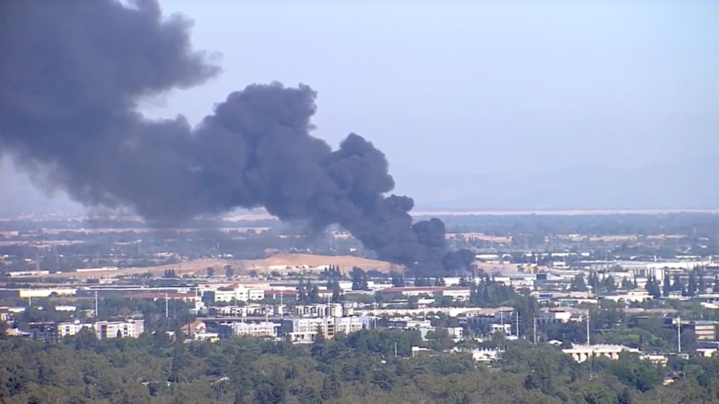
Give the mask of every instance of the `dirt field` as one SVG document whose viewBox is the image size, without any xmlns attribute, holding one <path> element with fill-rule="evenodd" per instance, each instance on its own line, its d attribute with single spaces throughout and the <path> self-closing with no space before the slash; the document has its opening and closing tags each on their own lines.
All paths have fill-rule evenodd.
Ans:
<svg viewBox="0 0 719 404">
<path fill-rule="evenodd" d="M 253 268 L 258 269 L 279 266 L 296 267 L 305 266 L 312 267 L 316 267 L 324 265 L 338 265 L 343 273 L 348 273 L 354 265 L 366 269 L 375 269 L 384 272 L 388 272 L 393 269 L 401 269 L 401 267 L 391 263 L 382 261 L 350 256 L 326 256 L 306 254 L 278 254 L 262 260 L 250 260 L 242 262 L 245 270 L 249 270 Z"/>
<path fill-rule="evenodd" d="M 153 267 L 127 268 L 113 271 L 81 272 L 54 274 L 50 277 L 71 278 L 98 278 L 137 274 L 143 274 L 149 272 L 155 275 L 162 275 L 166 269 L 173 268 L 184 274 L 192 274 L 204 276 L 208 267 L 213 267 L 217 275 L 224 274 L 224 265 L 232 265 L 236 270 L 238 274 L 245 274 L 254 269 L 261 273 L 269 271 L 269 267 L 281 266 L 296 268 L 301 266 L 316 267 L 323 265 L 338 265 L 343 272 L 348 273 L 354 265 L 367 269 L 374 269 L 384 272 L 388 272 L 393 269 L 401 270 L 401 267 L 387 262 L 349 256 L 325 256 L 305 254 L 279 254 L 268 258 L 259 260 L 228 260 L 216 259 L 185 261 L 181 264 L 167 265 Z M 280 272 L 288 272 L 277 269 Z"/>
<path fill-rule="evenodd" d="M 166 269 L 173 268 L 184 274 L 192 273 L 202 275 L 206 275 L 206 268 L 211 267 L 215 268 L 217 274 L 223 273 L 225 265 L 232 265 L 237 268 L 239 268 L 240 261 L 212 259 L 204 260 L 186 261 L 181 264 L 157 266 L 153 267 L 127 268 L 111 271 L 81 272 L 54 274 L 50 277 L 71 278 L 69 277 L 82 278 L 98 278 L 137 274 L 143 274 L 149 272 L 155 275 L 162 275 Z"/>
</svg>

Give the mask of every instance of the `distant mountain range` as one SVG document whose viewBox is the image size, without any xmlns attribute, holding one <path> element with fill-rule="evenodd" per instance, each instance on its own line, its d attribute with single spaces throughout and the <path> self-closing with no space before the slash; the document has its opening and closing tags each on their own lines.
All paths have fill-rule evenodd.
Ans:
<svg viewBox="0 0 719 404">
<path fill-rule="evenodd" d="M 398 176 L 399 193 L 406 193 L 415 199 L 416 209 L 429 210 L 580 210 L 659 209 L 719 209 L 719 155 L 678 162 L 655 164 L 644 168 L 627 170 L 615 169 L 592 164 L 586 164 L 545 174 L 530 176 L 520 179 L 505 179 L 484 175 L 423 175 L 401 171 Z M 0 212 L 8 213 L 34 211 L 64 211 L 81 212 L 82 208 L 72 202 L 62 193 L 49 197 L 31 185 L 25 176 L 0 168 Z"/>
<path fill-rule="evenodd" d="M 530 176 L 520 179 L 504 179 L 483 175 L 431 176 L 402 176 L 402 188 L 414 198 L 418 209 L 489 210 L 564 210 L 574 209 L 595 210 L 643 209 L 719 209 L 719 156 L 697 158 L 689 161 L 656 164 L 638 169 L 615 169 L 593 164 L 585 164 L 545 174 Z"/>
</svg>

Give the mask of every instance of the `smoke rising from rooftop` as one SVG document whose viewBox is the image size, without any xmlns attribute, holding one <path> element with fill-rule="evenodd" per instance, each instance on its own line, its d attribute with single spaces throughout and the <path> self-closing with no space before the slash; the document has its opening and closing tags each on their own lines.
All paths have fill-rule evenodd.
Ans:
<svg viewBox="0 0 719 404">
<path fill-rule="evenodd" d="M 86 206 L 130 207 L 149 221 L 171 224 L 202 215 L 222 214 L 232 209 L 262 207 L 283 221 L 303 220 L 317 229 L 337 222 L 385 260 L 431 270 L 441 267 L 445 246 L 445 226 L 439 219 L 414 223 L 408 212 L 413 208 L 412 198 L 386 195 L 395 187 L 384 154 L 359 135 L 349 134 L 336 150 L 311 134 L 317 94 L 308 86 L 287 87 L 281 84 L 253 85 L 232 93 L 193 129 L 182 115 L 170 120 L 148 120 L 136 111 L 142 99 L 202 84 L 219 74 L 221 69 L 208 61 L 207 55 L 191 48 L 189 38 L 190 21 L 180 16 L 164 17 L 156 1 L 137 1 L 132 8 L 112 0 L 34 1 L 11 0 L 0 3 L 0 153 L 10 155 L 19 166 L 33 174 L 45 189 L 61 189 Z"/>
</svg>

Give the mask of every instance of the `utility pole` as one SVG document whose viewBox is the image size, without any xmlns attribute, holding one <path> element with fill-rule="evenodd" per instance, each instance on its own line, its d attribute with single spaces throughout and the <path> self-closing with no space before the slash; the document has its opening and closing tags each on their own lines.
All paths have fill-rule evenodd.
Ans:
<svg viewBox="0 0 719 404">
<path fill-rule="evenodd" d="M 587 338 L 586 342 L 587 346 L 590 346 L 591 345 L 590 340 L 590 312 L 588 308 L 587 312 L 586 321 L 586 326 Z"/>
<path fill-rule="evenodd" d="M 200 305 L 199 304 L 201 300 L 199 292 L 199 286 L 196 285 L 195 288 L 195 299 L 194 303 L 195 307 L 195 315 L 196 317 L 199 316 Z"/>
<path fill-rule="evenodd" d="M 681 353 L 682 349 L 681 338 L 681 319 L 679 316 L 677 319 L 677 336 L 678 340 L 677 341 L 677 345 L 678 353 Z"/>
<path fill-rule="evenodd" d="M 98 292 L 96 289 L 94 295 L 95 299 L 95 317 L 99 319 L 99 303 Z"/>
<path fill-rule="evenodd" d="M 533 320 L 533 340 L 534 344 L 537 344 L 537 320 L 536 315 L 535 313 Z"/>
<path fill-rule="evenodd" d="M 516 330 L 516 335 L 519 340 L 520 335 L 519 324 L 519 312 L 520 311 L 516 310 L 515 320 Z"/>
<path fill-rule="evenodd" d="M 283 291 L 284 290 L 280 289 L 280 306 L 279 308 L 281 320 L 283 320 L 284 314 L 284 308 L 283 295 Z"/>
<path fill-rule="evenodd" d="M 168 292 L 165 292 L 165 317 L 168 318 L 169 318 L 169 307 Z"/>
</svg>

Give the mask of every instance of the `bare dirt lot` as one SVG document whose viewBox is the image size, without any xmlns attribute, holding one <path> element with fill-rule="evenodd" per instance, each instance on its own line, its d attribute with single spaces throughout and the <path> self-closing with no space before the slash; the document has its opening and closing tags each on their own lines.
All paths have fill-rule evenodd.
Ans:
<svg viewBox="0 0 719 404">
<path fill-rule="evenodd" d="M 342 273 L 349 273 L 353 266 L 361 267 L 366 270 L 373 269 L 384 272 L 388 272 L 394 269 L 401 269 L 401 267 L 388 262 L 352 256 L 326 256 L 307 254 L 278 254 L 265 259 L 245 261 L 243 263 L 246 270 L 251 270 L 254 264 L 255 269 L 282 266 L 293 268 L 305 266 L 310 267 L 317 267 L 325 265 L 332 265 L 339 266 Z"/>
<path fill-rule="evenodd" d="M 324 265 L 338 265 L 343 273 L 348 273 L 354 265 L 366 270 L 373 269 L 383 272 L 388 272 L 394 269 L 400 270 L 402 267 L 387 262 L 351 256 L 326 256 L 306 254 L 279 254 L 268 258 L 259 260 L 235 260 L 213 259 L 186 261 L 179 264 L 150 267 L 126 268 L 117 270 L 53 274 L 52 277 L 71 278 L 96 278 L 111 277 L 150 273 L 154 275 L 162 275 L 166 269 L 171 268 L 183 274 L 194 274 L 200 276 L 204 276 L 208 267 L 214 268 L 217 275 L 224 274 L 224 267 L 231 264 L 236 270 L 238 274 L 246 274 L 253 269 L 261 273 L 269 272 L 271 267 L 279 272 L 299 271 L 302 266 L 311 267 L 318 267 Z"/>
<path fill-rule="evenodd" d="M 72 277 L 79 278 L 99 278 L 138 274 L 151 273 L 154 275 L 162 275 L 166 269 L 171 268 L 175 269 L 183 274 L 187 274 L 191 273 L 199 275 L 206 275 L 206 268 L 211 267 L 215 269 L 217 274 L 223 273 L 225 265 L 232 265 L 238 268 L 240 261 L 213 259 L 207 259 L 201 260 L 185 261 L 181 264 L 167 265 L 151 267 L 124 268 L 116 270 L 85 272 L 74 272 L 54 274 L 50 277 L 55 277 L 68 278 Z"/>
</svg>

